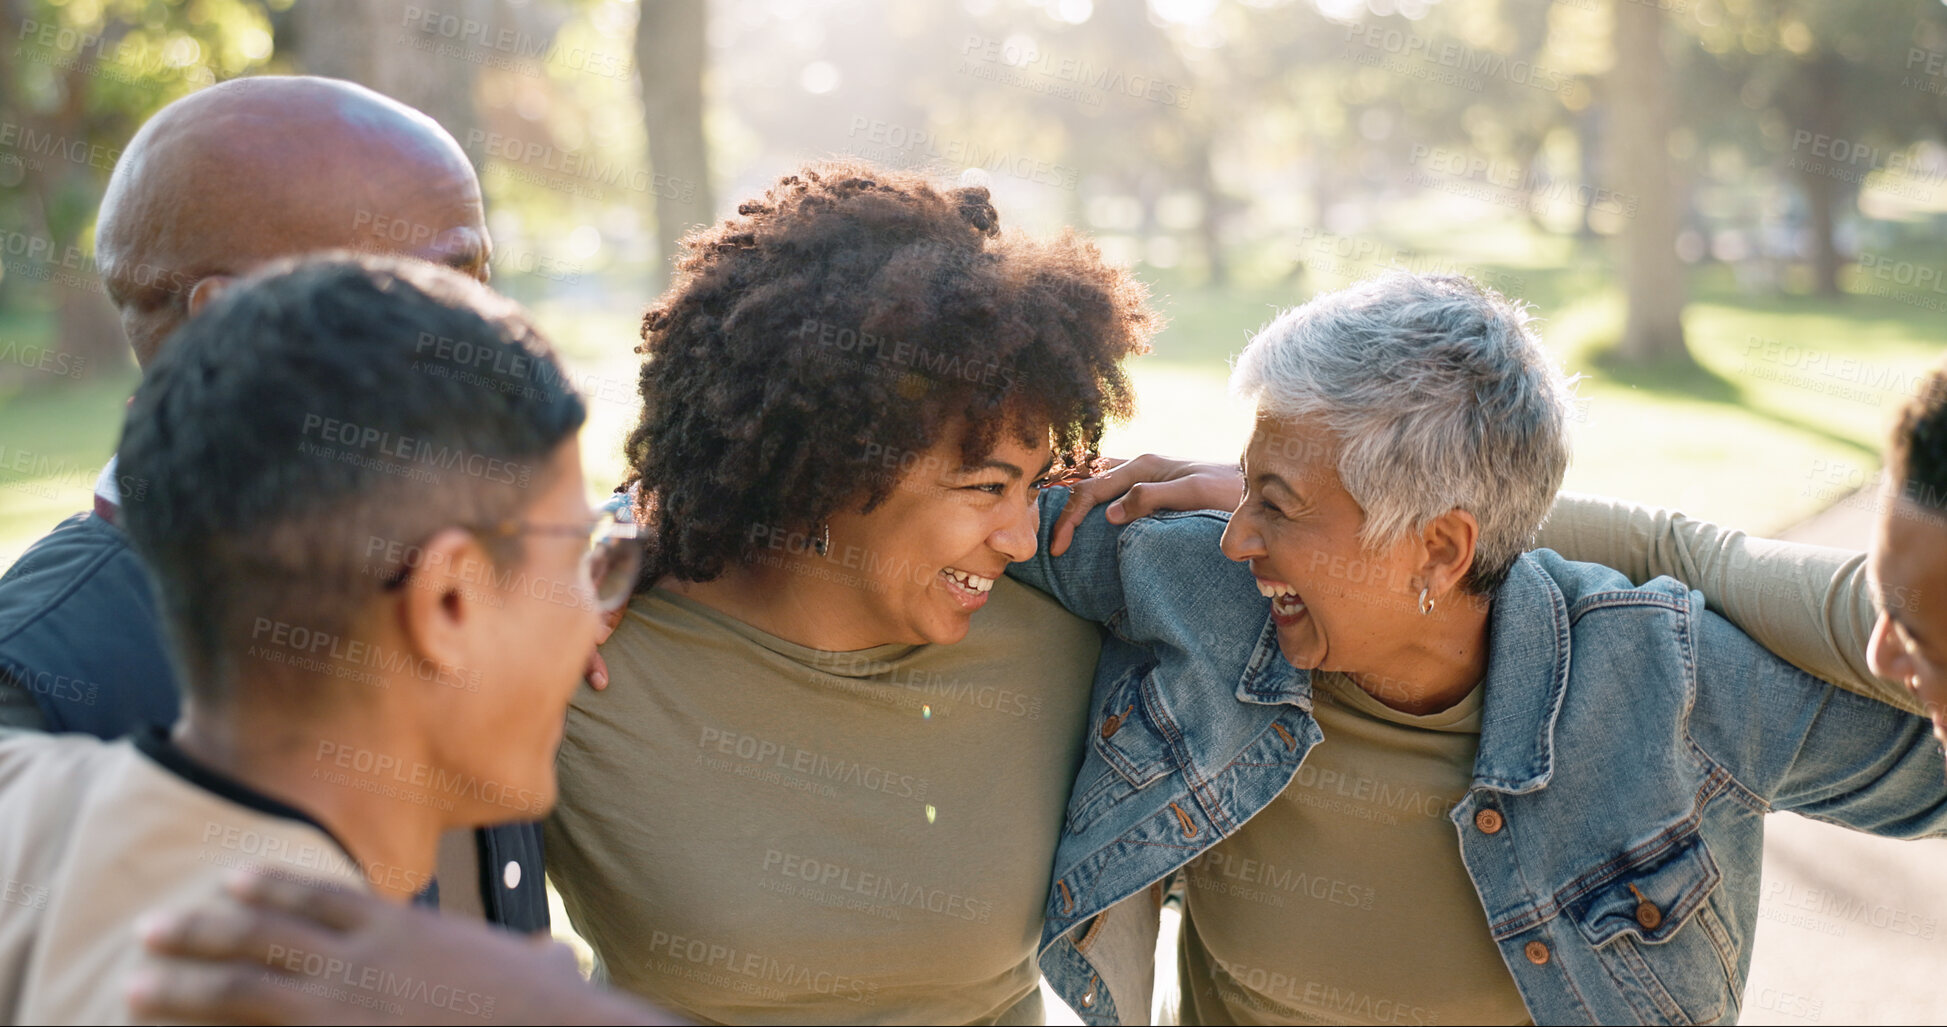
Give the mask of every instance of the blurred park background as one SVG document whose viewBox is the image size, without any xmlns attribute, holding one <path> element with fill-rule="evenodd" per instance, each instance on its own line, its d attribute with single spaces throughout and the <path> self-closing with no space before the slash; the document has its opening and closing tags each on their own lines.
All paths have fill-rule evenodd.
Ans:
<svg viewBox="0 0 1947 1027">
<path fill-rule="evenodd" d="M 633 416 L 636 317 L 662 286 L 675 241 L 808 158 L 852 156 L 989 186 L 1008 226 L 1043 233 L 1074 225 L 1146 280 L 1169 325 L 1152 355 L 1136 362 L 1141 411 L 1107 448 L 1233 459 L 1249 421 L 1223 391 L 1228 359 L 1277 309 L 1388 267 L 1465 272 L 1531 303 L 1566 368 L 1583 376 L 1571 486 L 1663 505 L 1774 533 L 1872 483 L 1888 419 L 1947 340 L 1947 9 L 1940 0 L 1442 0 L 333 0 L 0 0 L 0 566 L 88 498 L 135 373 L 91 266 L 93 213 L 117 152 L 148 113 L 201 85 L 245 74 L 316 73 L 357 80 L 422 108 L 446 124 L 481 171 L 495 247 L 494 285 L 532 305 L 571 358 L 596 411 L 586 449 L 598 482 L 618 476 L 620 433 Z"/>
<path fill-rule="evenodd" d="M 1947 4 L 1922 0 L 418 0 L 0 0 L 0 568 L 89 498 L 137 376 L 91 261 L 94 212 L 117 154 L 147 115 L 184 93 L 234 76 L 307 72 L 353 79 L 424 109 L 446 125 L 481 172 L 494 244 L 493 285 L 531 305 L 568 357 L 593 413 L 584 446 L 597 487 L 620 477 L 620 437 L 635 415 L 636 320 L 664 284 L 676 240 L 808 159 L 850 156 L 991 188 L 1006 226 L 1043 234 L 1073 225 L 1142 278 L 1169 324 L 1152 355 L 1133 362 L 1141 409 L 1104 448 L 1234 460 L 1250 419 L 1225 393 L 1228 358 L 1279 309 L 1390 267 L 1466 273 L 1532 304 L 1561 363 L 1582 377 L 1570 484 L 1771 534 L 1833 507 L 1867 512 L 1890 419 L 1947 343 Z M 1866 840 L 1807 835 L 1766 854 L 1767 894 L 1744 1022 L 1923 1022 L 1947 1016 L 1947 995 L 1898 986 L 1927 975 L 1930 946 L 1870 928 L 1877 910 L 1927 909 L 1929 937 L 1947 902 L 1920 849 L 1841 850 Z M 1829 856 L 1881 869 L 1834 883 Z M 1863 546 L 1859 515 L 1831 541 Z"/>
</svg>

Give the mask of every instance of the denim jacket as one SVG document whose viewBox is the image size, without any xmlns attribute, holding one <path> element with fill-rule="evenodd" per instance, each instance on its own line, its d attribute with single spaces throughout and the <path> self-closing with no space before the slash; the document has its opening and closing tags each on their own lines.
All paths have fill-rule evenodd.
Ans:
<svg viewBox="0 0 1947 1027">
<path fill-rule="evenodd" d="M 1947 774 L 1926 720 L 1812 677 L 1771 654 L 1705 607 L 1702 596 L 1665 577 L 1635 588 L 1618 572 L 1541 550 L 1522 556 L 1493 600 L 1479 748 L 1468 793 L 1451 811 L 1462 858 L 1517 987 L 1536 1023 L 1731 1022 L 1737 1018 L 1756 925 L 1764 814 L 1785 809 L 1872 833 L 1908 838 L 1947 836 Z M 1320 735 L 1308 676 L 1282 658 L 1268 607 L 1247 569 L 1219 552 L 1226 514 L 1169 513 L 1114 527 L 1094 510 L 1060 559 L 1043 552 L 1008 572 L 1108 629 L 1095 681 L 1087 751 L 1068 806 L 1042 938 L 1041 966 L 1055 989 L 1090 1025 L 1142 1020 L 1150 997 L 1125 988 L 1086 951 L 1106 909 L 1156 883 L 1241 826 L 1285 788 Z M 1041 509 L 1044 539 L 1066 495 L 1051 489 Z"/>
</svg>

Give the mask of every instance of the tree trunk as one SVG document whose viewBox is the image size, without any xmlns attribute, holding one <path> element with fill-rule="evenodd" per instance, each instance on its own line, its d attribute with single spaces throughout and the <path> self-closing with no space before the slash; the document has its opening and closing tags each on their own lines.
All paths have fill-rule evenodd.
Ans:
<svg viewBox="0 0 1947 1027">
<path fill-rule="evenodd" d="M 636 65 L 640 72 L 646 135 L 655 196 L 656 234 L 663 282 L 673 268 L 681 237 L 691 228 L 712 222 L 715 208 L 709 178 L 708 151 L 703 129 L 703 80 L 707 49 L 705 36 L 706 6 L 703 0 L 642 0 L 635 44 Z"/>
<path fill-rule="evenodd" d="M 1662 51 L 1663 18 L 1656 6 L 1627 0 L 1613 0 L 1613 43 L 1616 59 L 1609 79 L 1607 119 L 1609 130 L 1607 153 L 1619 194 L 1638 203 L 1634 217 L 1627 218 L 1621 236 L 1622 274 L 1627 310 L 1619 352 L 1626 361 L 1646 362 L 1670 358 L 1689 359 L 1680 318 L 1687 300 L 1683 270 L 1675 249 L 1681 225 L 1681 194 L 1667 149 L 1673 119 L 1669 77 Z"/>
<path fill-rule="evenodd" d="M 426 27 L 437 20 L 419 12 L 430 11 L 496 30 L 508 23 L 495 17 L 494 0 L 420 0 L 416 5 L 402 0 L 340 0 L 334 3 L 299 3 L 291 13 L 294 39 L 289 40 L 303 73 L 354 81 L 426 113 L 448 130 L 471 157 L 482 150 L 470 138 L 481 125 L 473 95 L 479 65 L 462 57 L 420 50 L 413 43 L 449 46 L 466 55 L 505 56 L 479 42 L 477 34 L 457 39 Z M 280 50 L 288 43 L 280 38 Z"/>
<path fill-rule="evenodd" d="M 1841 259 L 1836 242 L 1836 212 L 1841 202 L 1852 197 L 1851 189 L 1832 175 L 1837 169 L 1829 162 L 1822 162 L 1809 154 L 1799 156 L 1800 180 L 1805 194 L 1813 239 L 1813 267 L 1816 289 L 1821 296 L 1835 299 L 1844 296 L 1838 283 Z M 1825 52 L 1811 62 L 1804 72 L 1809 82 L 1805 94 L 1810 110 L 1810 130 L 1818 135 L 1839 136 L 1844 133 L 1844 113 L 1840 108 L 1837 92 L 1842 68 L 1838 56 Z"/>
</svg>

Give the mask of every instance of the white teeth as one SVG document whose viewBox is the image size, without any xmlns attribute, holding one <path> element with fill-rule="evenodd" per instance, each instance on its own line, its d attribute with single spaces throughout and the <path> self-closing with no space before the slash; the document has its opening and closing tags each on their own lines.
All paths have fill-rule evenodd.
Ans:
<svg viewBox="0 0 1947 1027">
<path fill-rule="evenodd" d="M 983 577 L 949 567 L 944 569 L 943 573 L 959 582 L 970 591 L 979 594 L 988 592 L 995 585 L 995 579 Z"/>
<path fill-rule="evenodd" d="M 1257 587 L 1263 597 L 1267 598 L 1292 597 L 1297 595 L 1298 591 L 1295 587 L 1285 584 L 1273 584 L 1261 579 L 1257 579 Z"/>
</svg>

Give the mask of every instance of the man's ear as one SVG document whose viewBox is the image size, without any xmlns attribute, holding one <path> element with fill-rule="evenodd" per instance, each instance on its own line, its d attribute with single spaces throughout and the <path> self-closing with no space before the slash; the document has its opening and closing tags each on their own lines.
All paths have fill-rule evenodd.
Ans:
<svg viewBox="0 0 1947 1027">
<path fill-rule="evenodd" d="M 235 283 L 235 277 L 226 275 L 211 275 L 198 280 L 190 292 L 187 303 L 187 312 L 190 317 L 196 316 L 208 305 L 224 294 Z"/>
<path fill-rule="evenodd" d="M 1427 555 L 1421 573 L 1431 595 L 1443 596 L 1458 586 L 1470 570 L 1477 554 L 1479 527 L 1473 514 L 1455 507 L 1437 517 L 1424 528 L 1423 537 Z"/>
<path fill-rule="evenodd" d="M 419 547 L 419 561 L 405 582 L 398 608 L 398 624 L 405 643 L 417 659 L 430 661 L 443 671 L 459 672 L 466 667 L 472 646 L 469 632 L 479 630 L 480 592 L 467 581 L 478 582 L 489 565 L 490 557 L 473 534 L 457 527 L 440 531 Z"/>
</svg>

